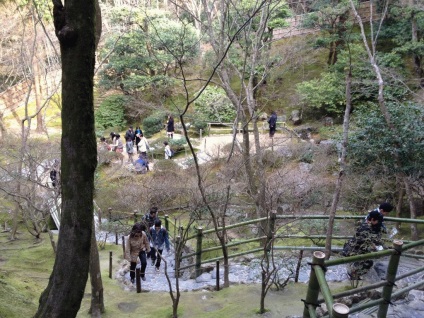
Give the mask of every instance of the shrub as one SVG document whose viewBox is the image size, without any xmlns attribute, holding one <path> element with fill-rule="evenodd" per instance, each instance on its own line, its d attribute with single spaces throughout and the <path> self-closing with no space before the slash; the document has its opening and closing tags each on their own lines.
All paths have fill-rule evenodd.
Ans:
<svg viewBox="0 0 424 318">
<path fill-rule="evenodd" d="M 166 113 L 161 111 L 162 112 L 157 112 L 145 118 L 142 123 L 144 136 L 148 138 L 161 131 L 164 127 L 164 121 L 166 117 Z"/>
<path fill-rule="evenodd" d="M 117 127 L 122 128 L 127 125 L 124 115 L 124 107 L 128 100 L 127 96 L 117 95 L 112 96 L 108 97 L 102 102 L 98 108 L 95 113 L 95 121 L 97 130 L 102 130 L 113 127 Z"/>
<path fill-rule="evenodd" d="M 232 122 L 236 116 L 236 112 L 231 102 L 226 95 L 224 90 L 221 88 L 213 86 L 208 86 L 202 93 L 196 101 L 195 106 L 196 113 L 201 114 L 205 121 L 214 122 Z"/>
</svg>

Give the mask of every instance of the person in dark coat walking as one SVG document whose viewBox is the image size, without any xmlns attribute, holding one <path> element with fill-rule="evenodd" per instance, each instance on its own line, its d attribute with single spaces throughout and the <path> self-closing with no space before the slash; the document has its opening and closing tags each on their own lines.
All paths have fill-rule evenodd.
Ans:
<svg viewBox="0 0 424 318">
<path fill-rule="evenodd" d="M 273 110 L 269 119 L 268 118 L 269 128 L 269 136 L 272 138 L 274 135 L 276 130 L 277 116 L 276 112 L 274 111 Z"/>
<path fill-rule="evenodd" d="M 170 246 L 168 234 L 167 230 L 161 225 L 161 221 L 157 220 L 154 225 L 150 229 L 151 250 L 150 255 L 152 262 L 152 266 L 155 265 L 156 272 L 159 272 L 160 265 L 164 246 L 169 254 Z"/>
<path fill-rule="evenodd" d="M 168 138 L 169 138 L 173 139 L 174 127 L 174 120 L 172 116 L 170 115 L 168 116 L 167 127 L 167 134 Z"/>
</svg>

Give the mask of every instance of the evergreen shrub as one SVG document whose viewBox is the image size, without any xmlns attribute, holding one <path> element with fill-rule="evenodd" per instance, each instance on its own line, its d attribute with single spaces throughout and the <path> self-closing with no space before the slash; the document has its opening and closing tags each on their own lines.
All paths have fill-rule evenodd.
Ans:
<svg viewBox="0 0 424 318">
<path fill-rule="evenodd" d="M 167 115 L 165 112 L 161 111 L 162 112 L 156 112 L 149 116 L 144 119 L 142 123 L 143 128 L 143 132 L 146 138 L 150 138 L 152 136 L 156 133 L 160 132 L 164 127 L 164 125 L 165 119 Z"/>
<path fill-rule="evenodd" d="M 96 130 L 102 130 L 113 127 L 120 128 L 124 128 L 127 124 L 124 114 L 124 109 L 125 105 L 128 100 L 127 96 L 118 95 L 114 95 L 108 97 L 101 103 L 99 107 L 95 112 L 95 118 Z"/>
</svg>

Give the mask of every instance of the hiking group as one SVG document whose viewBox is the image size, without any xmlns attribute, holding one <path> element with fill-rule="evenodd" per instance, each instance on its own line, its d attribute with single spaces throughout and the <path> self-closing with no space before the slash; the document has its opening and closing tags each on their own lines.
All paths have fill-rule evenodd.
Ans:
<svg viewBox="0 0 424 318">
<path fill-rule="evenodd" d="M 354 236 L 345 243 L 343 247 L 342 255 L 347 257 L 362 254 L 364 254 L 383 249 L 384 247 L 382 239 L 382 233 L 387 233 L 387 229 L 384 223 L 384 216 L 385 216 L 394 209 L 390 203 L 384 202 L 377 208 L 369 212 L 365 219 L 357 228 Z M 373 260 L 365 260 L 363 261 L 358 261 L 348 264 L 347 273 L 351 280 L 358 280 L 372 268 L 373 264 Z"/>
<path fill-rule="evenodd" d="M 127 163 L 133 165 L 137 174 L 143 174 L 150 170 L 149 166 L 148 153 L 150 150 L 150 144 L 138 125 L 134 131 L 133 126 L 130 126 L 126 132 L 124 137 L 125 141 L 125 152 L 128 157 Z M 124 163 L 124 144 L 119 133 L 111 132 L 110 135 L 110 143 L 107 142 L 105 137 L 101 137 L 98 147 L 98 151 L 108 151 L 116 153 L 121 165 Z M 168 139 L 173 139 L 174 133 L 174 121 L 171 115 L 169 116 L 165 127 Z M 164 141 L 164 159 L 170 159 L 173 157 L 174 153 L 169 144 L 168 141 Z M 134 160 L 133 157 L 134 155 L 138 155 L 138 159 Z"/>
<path fill-rule="evenodd" d="M 146 275 L 147 261 L 151 259 L 151 265 L 156 267 L 155 268 L 156 273 L 160 272 L 160 268 L 164 247 L 169 254 L 170 250 L 170 246 L 168 233 L 166 229 L 162 226 L 161 221 L 158 216 L 158 207 L 151 207 L 149 213 L 145 214 L 140 223 L 134 224 L 129 235 L 125 239 L 125 259 L 130 262 L 130 279 L 133 284 L 135 281 L 135 272 L 138 260 L 140 263 L 140 276 L 143 281 L 146 281 Z"/>
</svg>

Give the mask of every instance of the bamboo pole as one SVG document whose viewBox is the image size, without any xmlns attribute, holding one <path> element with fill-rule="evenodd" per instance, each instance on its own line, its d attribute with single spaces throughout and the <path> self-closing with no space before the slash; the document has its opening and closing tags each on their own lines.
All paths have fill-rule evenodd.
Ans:
<svg viewBox="0 0 424 318">
<path fill-rule="evenodd" d="M 383 287 L 382 296 L 384 302 L 380 304 L 377 315 L 378 318 L 385 318 L 387 314 L 389 304 L 391 303 L 391 296 L 393 288 L 400 259 L 403 243 L 404 242 L 400 240 L 396 240 L 393 242 L 393 246 L 396 252 L 391 257 L 389 262 L 386 276 L 386 280 L 388 284 Z"/>
<path fill-rule="evenodd" d="M 333 294 L 333 299 L 350 296 L 356 294 L 370 290 L 376 289 L 381 287 L 387 284 L 385 280 L 380 282 L 361 287 L 342 292 L 335 294 Z M 396 281 L 400 280 L 418 273 L 424 271 L 424 266 L 423 266 L 405 273 L 396 277 Z M 319 298 L 321 299 L 318 299 L 318 303 L 322 303 L 325 301 L 323 298 Z"/>
<path fill-rule="evenodd" d="M 310 306 L 316 306 L 320 289 L 319 283 L 314 268 L 316 265 L 320 266 L 324 265 L 325 253 L 318 251 L 313 253 L 311 272 L 310 277 L 307 294 L 305 301 L 305 306 L 303 314 L 303 318 L 309 318 L 314 317 L 310 315 L 310 309 L 309 311 Z"/>
<path fill-rule="evenodd" d="M 312 270 L 314 272 L 319 285 L 319 288 L 324 299 L 329 312 L 330 314 L 330 311 L 333 307 L 333 298 L 329 287 L 325 277 L 325 273 L 323 267 L 323 262 L 318 263 L 320 264 L 314 265 L 313 266 Z M 317 296 L 314 302 L 317 303 L 317 300 L 318 296 Z M 331 313 L 330 316 L 331 318 Z"/>
<path fill-rule="evenodd" d="M 348 318 L 349 311 L 349 307 L 347 305 L 340 303 L 334 303 L 332 307 L 332 317 L 335 318 Z"/>
</svg>

